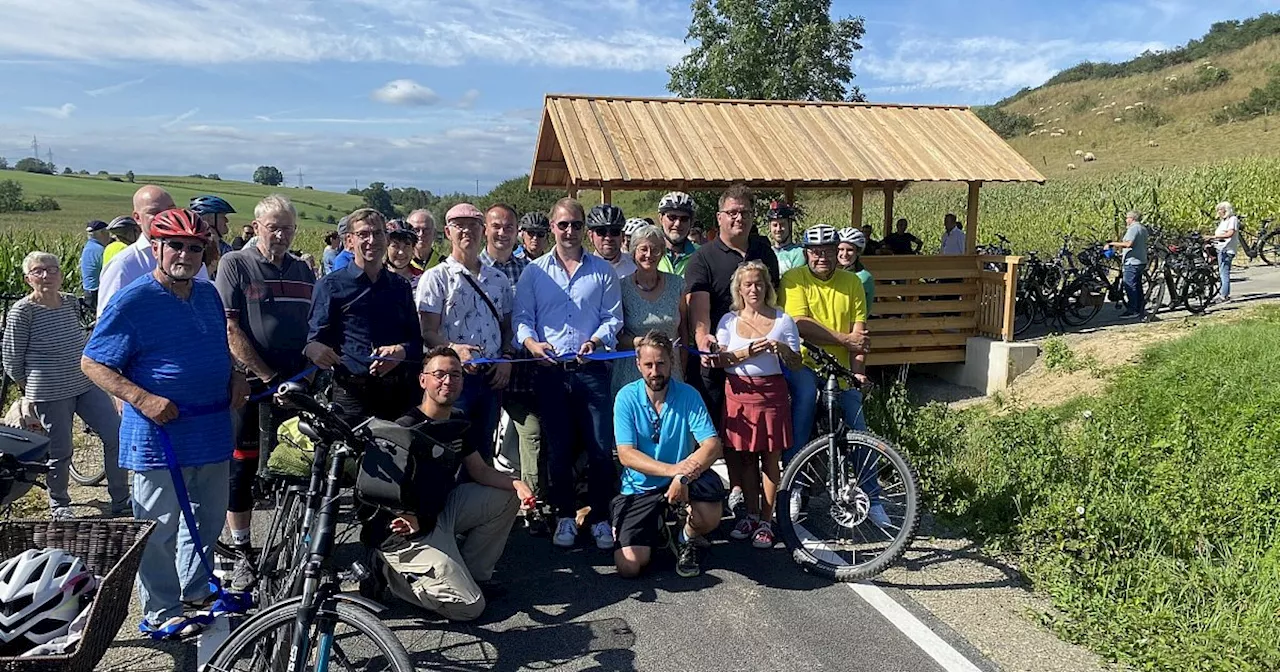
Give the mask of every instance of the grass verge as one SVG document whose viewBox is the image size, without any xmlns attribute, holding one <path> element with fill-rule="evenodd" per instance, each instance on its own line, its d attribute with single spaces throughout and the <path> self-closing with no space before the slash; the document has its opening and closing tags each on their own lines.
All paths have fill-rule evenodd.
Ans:
<svg viewBox="0 0 1280 672">
<path fill-rule="evenodd" d="M 868 407 L 873 426 L 904 446 L 919 469 L 928 505 L 944 521 L 968 535 L 1016 555 L 1037 589 L 1050 596 L 1062 615 L 1048 624 L 1066 638 L 1086 645 L 1106 657 L 1144 670 L 1280 670 L 1280 536 L 1276 533 L 1280 514 L 1280 420 L 1272 403 L 1280 377 L 1280 309 L 1271 308 L 1235 324 L 1205 326 L 1184 338 L 1151 348 L 1135 366 L 1118 371 L 1104 393 L 1049 408 L 1029 408 L 997 415 L 980 409 L 953 411 L 942 405 L 912 407 L 899 389 Z"/>
</svg>

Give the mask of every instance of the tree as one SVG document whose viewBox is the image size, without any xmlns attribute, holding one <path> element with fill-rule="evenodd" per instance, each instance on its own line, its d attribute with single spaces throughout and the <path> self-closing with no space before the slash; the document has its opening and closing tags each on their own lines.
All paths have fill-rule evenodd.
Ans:
<svg viewBox="0 0 1280 672">
<path fill-rule="evenodd" d="M 528 190 L 529 174 L 510 179 L 498 184 L 481 200 L 485 207 L 498 203 L 504 203 L 511 206 L 522 215 L 528 212 L 537 211 L 545 213 L 559 200 L 561 192 L 542 190 Z"/>
<path fill-rule="evenodd" d="M 105 170 L 101 170 L 97 172 L 97 176 L 105 177 L 109 177 L 109 172 Z"/>
<path fill-rule="evenodd" d="M 61 174 L 67 175 L 71 175 L 74 171 L 69 167 L 65 167 Z"/>
<path fill-rule="evenodd" d="M 0 155 L 0 170 L 5 170 L 9 169 L 8 160 L 4 157 Z"/>
<path fill-rule="evenodd" d="M 211 173 L 207 175 L 207 179 L 214 181 L 220 181 L 221 179 L 219 175 L 215 173 Z"/>
<path fill-rule="evenodd" d="M 16 170 L 27 172 L 36 173 L 52 174 L 53 170 L 51 165 L 41 161 L 36 158 L 29 157 L 19 160 L 15 166 Z"/>
<path fill-rule="evenodd" d="M 2 180 L 0 183 L 0 212 L 19 212 L 25 210 L 25 203 L 23 199 L 23 189 L 20 183 L 14 180 Z"/>
<path fill-rule="evenodd" d="M 364 201 L 364 206 L 376 210 L 382 214 L 387 218 L 394 218 L 399 216 L 396 209 L 389 192 L 387 191 L 383 182 L 373 182 L 366 189 L 359 191 Z"/>
<path fill-rule="evenodd" d="M 853 83 L 852 59 L 865 32 L 863 17 L 847 17 L 834 21 L 830 14 L 831 0 L 693 0 L 691 22 L 685 41 L 696 43 L 680 63 L 669 68 L 668 90 L 682 97 L 782 100 L 863 101 L 863 95 Z"/>
<path fill-rule="evenodd" d="M 124 176 L 126 181 L 130 183 L 135 183 L 135 176 L 132 170 L 128 170 Z"/>
<path fill-rule="evenodd" d="M 273 166 L 260 166 L 253 172 L 253 182 L 268 186 L 280 186 L 284 181 L 284 177 L 281 171 L 277 168 Z"/>
</svg>

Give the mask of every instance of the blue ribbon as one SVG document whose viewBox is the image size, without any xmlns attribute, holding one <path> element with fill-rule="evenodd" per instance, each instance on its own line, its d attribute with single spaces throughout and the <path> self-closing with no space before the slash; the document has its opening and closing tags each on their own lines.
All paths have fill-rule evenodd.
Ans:
<svg viewBox="0 0 1280 672">
<path fill-rule="evenodd" d="M 312 365 L 283 382 L 288 383 L 297 382 L 318 371 L 320 367 Z M 276 392 L 276 388 L 270 388 L 260 393 L 249 397 L 248 403 L 257 403 L 272 396 Z"/>
<path fill-rule="evenodd" d="M 523 358 L 475 358 L 468 361 L 466 365 L 482 365 L 506 363 L 518 363 L 550 361 L 556 363 L 562 363 L 579 359 L 590 361 L 609 361 L 632 358 L 637 354 L 633 349 L 624 351 L 598 352 L 580 356 L 575 353 L 566 353 L 544 358 L 531 357 Z M 385 361 L 401 363 L 422 361 L 413 359 L 378 356 L 368 356 L 369 361 Z M 719 353 L 705 352 L 701 351 L 692 346 L 683 346 L 691 353 L 696 356 L 715 356 Z"/>
</svg>

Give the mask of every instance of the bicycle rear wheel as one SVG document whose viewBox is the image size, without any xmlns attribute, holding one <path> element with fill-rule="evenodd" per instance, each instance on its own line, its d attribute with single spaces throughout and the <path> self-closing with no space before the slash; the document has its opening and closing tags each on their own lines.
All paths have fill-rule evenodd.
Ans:
<svg viewBox="0 0 1280 672">
<path fill-rule="evenodd" d="M 1069 285 L 1063 292 L 1060 305 L 1062 322 L 1067 326 L 1078 327 L 1087 323 L 1099 313 L 1106 298 L 1107 288 L 1096 281 L 1088 279 L 1083 279 Z"/>
<path fill-rule="evenodd" d="M 793 460 L 782 476 L 777 500 L 779 531 L 794 560 L 808 571 L 841 582 L 864 580 L 878 575 L 903 554 L 914 536 L 919 520 L 917 480 L 913 469 L 891 444 L 871 433 L 848 430 L 843 438 L 828 434 L 808 443 Z M 872 506 L 882 505 L 888 523 L 882 528 L 872 521 Z M 833 499 L 829 482 L 830 465 L 834 458 L 838 481 Z"/>
<path fill-rule="evenodd" d="M 309 543 L 302 527 L 306 506 L 305 489 L 288 488 L 282 497 L 281 503 L 275 510 L 268 536 L 263 545 L 256 568 L 257 582 L 254 601 L 261 606 L 267 606 L 292 595 L 300 585 L 301 573 Z"/>
<path fill-rule="evenodd" d="M 1266 265 L 1275 265 L 1280 262 L 1280 234 L 1272 233 L 1258 243 L 1259 256 Z"/>
<path fill-rule="evenodd" d="M 310 651 L 305 670 L 327 669 L 336 672 L 412 672 L 414 667 L 405 648 L 392 631 L 373 614 L 358 606 L 341 602 L 334 602 L 320 608 L 309 632 Z M 205 667 L 209 672 L 271 672 L 287 669 L 296 618 L 301 605 L 298 600 L 276 605 L 243 622 L 214 653 Z"/>
<path fill-rule="evenodd" d="M 1202 314 L 1212 302 L 1218 288 L 1218 280 L 1214 273 L 1204 268 L 1194 270 L 1186 281 L 1185 287 L 1184 302 L 1189 312 L 1193 314 Z"/>
</svg>

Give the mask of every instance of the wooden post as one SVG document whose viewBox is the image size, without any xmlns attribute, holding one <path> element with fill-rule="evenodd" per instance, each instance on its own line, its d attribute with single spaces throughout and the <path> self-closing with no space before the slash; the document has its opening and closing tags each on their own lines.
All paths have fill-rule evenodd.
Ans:
<svg viewBox="0 0 1280 672">
<path fill-rule="evenodd" d="M 863 206 L 864 186 L 860 181 L 854 185 L 851 191 L 851 224 L 854 228 L 861 229 L 863 218 Z"/>
<path fill-rule="evenodd" d="M 1006 265 L 1006 274 L 1004 280 L 1004 290 L 1001 331 L 1002 340 L 1006 342 L 1014 341 L 1014 326 L 1018 268 L 1018 263 L 1014 261 Z"/>
<path fill-rule="evenodd" d="M 602 187 L 601 194 L 601 204 L 608 204 L 612 203 L 612 189 L 608 187 Z"/>
<path fill-rule="evenodd" d="M 794 185 L 789 184 L 784 187 L 784 198 L 788 204 L 794 206 L 795 204 L 795 189 Z"/>
<path fill-rule="evenodd" d="M 979 205 L 979 193 L 982 183 L 979 181 L 969 182 L 965 228 L 965 255 L 974 255 L 976 248 Z"/>
<path fill-rule="evenodd" d="M 889 236 L 892 232 L 894 217 L 894 209 L 895 185 L 891 181 L 884 186 L 884 236 Z"/>
</svg>

